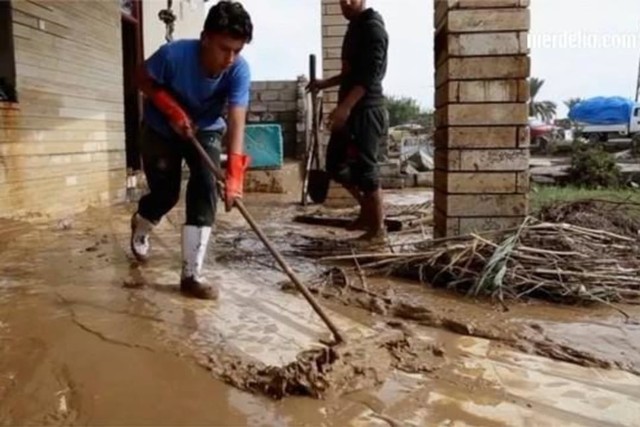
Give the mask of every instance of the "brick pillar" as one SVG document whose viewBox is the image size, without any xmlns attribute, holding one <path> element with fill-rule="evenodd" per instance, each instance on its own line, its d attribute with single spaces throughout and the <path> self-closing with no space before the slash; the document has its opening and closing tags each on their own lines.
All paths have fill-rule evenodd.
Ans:
<svg viewBox="0 0 640 427">
<path fill-rule="evenodd" d="M 348 22 L 342 15 L 339 3 L 339 0 L 322 0 L 322 77 L 327 78 L 341 73 L 341 50 L 343 38 L 346 32 Z M 337 88 L 324 91 L 323 102 L 325 115 L 331 112 L 336 105 L 337 101 Z"/>
<path fill-rule="evenodd" d="M 528 212 L 528 189 L 529 138 L 527 125 L 529 92 L 528 81 L 530 66 L 527 43 L 530 18 L 528 8 L 529 0 L 435 0 L 435 64 L 436 70 L 435 119 L 436 123 L 435 146 L 435 235 L 440 237 L 518 225 Z"/>
</svg>

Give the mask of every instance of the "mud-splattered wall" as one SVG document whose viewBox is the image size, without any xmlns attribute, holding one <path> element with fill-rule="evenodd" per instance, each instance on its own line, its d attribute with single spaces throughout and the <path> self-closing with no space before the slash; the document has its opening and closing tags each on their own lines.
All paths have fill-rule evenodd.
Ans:
<svg viewBox="0 0 640 427">
<path fill-rule="evenodd" d="M 104 204 L 123 199 L 125 194 L 125 152 L 123 114 L 123 88 L 119 1 L 37 1 L 13 0 L 13 23 L 18 99 L 18 104 L 0 103 L 0 217 L 62 216 L 94 204 Z"/>
</svg>

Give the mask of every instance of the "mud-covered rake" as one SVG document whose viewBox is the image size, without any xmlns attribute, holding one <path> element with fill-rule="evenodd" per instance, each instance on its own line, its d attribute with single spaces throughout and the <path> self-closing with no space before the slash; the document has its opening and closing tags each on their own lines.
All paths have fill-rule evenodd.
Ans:
<svg viewBox="0 0 640 427">
<path fill-rule="evenodd" d="M 298 277 L 279 252 L 268 239 L 246 208 L 241 199 L 236 199 L 234 205 L 238 210 L 274 258 L 278 264 L 284 271 L 314 310 L 320 317 L 333 334 L 335 339 L 335 344 L 346 343 L 346 338 L 329 317 L 310 292 L 302 283 Z M 190 138 L 189 140 L 201 157 L 209 169 L 220 183 L 224 184 L 225 177 L 200 144 L 196 138 Z"/>
</svg>

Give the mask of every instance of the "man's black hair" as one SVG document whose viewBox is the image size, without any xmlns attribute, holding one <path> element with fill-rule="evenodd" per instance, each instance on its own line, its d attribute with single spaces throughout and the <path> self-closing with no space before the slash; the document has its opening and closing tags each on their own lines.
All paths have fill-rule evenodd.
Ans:
<svg viewBox="0 0 640 427">
<path fill-rule="evenodd" d="M 240 2 L 235 1 L 221 0 L 209 10 L 207 17 L 204 24 L 204 31 L 214 33 L 226 33 L 235 38 L 245 40 L 247 44 L 251 42 L 253 34 L 253 26 L 250 16 Z"/>
</svg>

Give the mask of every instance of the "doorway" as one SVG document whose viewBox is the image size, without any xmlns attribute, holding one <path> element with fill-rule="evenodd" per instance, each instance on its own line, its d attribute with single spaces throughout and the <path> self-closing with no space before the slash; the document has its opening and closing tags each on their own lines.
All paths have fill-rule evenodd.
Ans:
<svg viewBox="0 0 640 427">
<path fill-rule="evenodd" d="M 141 170 L 141 162 L 138 139 L 141 117 L 141 97 L 135 82 L 135 70 L 143 62 L 142 21 L 142 0 L 120 0 L 122 21 L 123 86 L 126 161 L 128 176 L 135 176 L 137 172 Z"/>
</svg>

